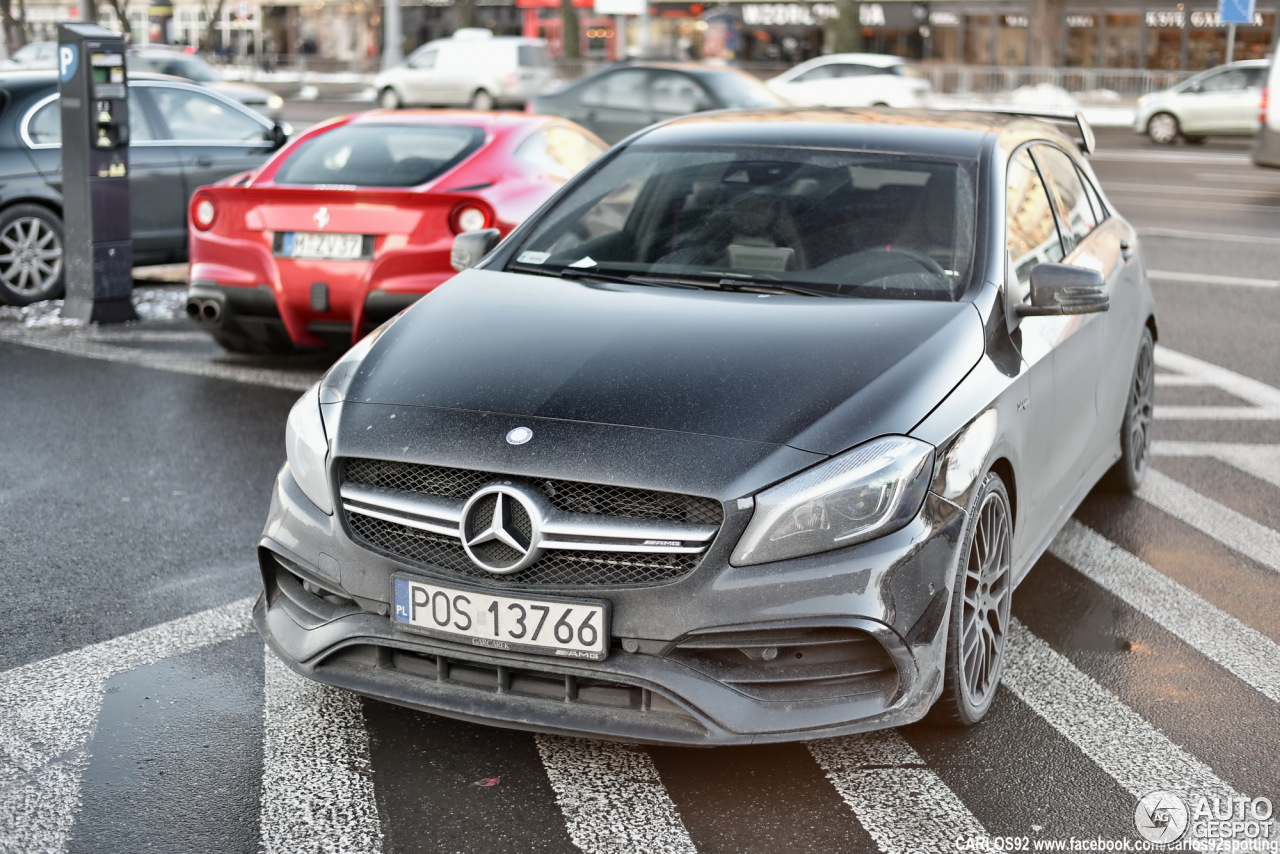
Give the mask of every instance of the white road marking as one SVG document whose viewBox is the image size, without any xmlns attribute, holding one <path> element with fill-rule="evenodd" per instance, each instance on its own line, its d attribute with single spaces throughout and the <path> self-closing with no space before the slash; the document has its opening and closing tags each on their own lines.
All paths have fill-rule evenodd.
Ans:
<svg viewBox="0 0 1280 854">
<path fill-rule="evenodd" d="M 537 748 L 566 823 L 566 829 L 573 844 L 588 854 L 628 854 L 639 851 L 661 854 L 694 854 L 696 849 L 650 757 L 642 748 L 629 745 L 544 735 L 535 736 Z"/>
<path fill-rule="evenodd" d="M 358 696 L 296 675 L 267 648 L 265 655 L 264 753 L 261 803 L 260 850 L 265 854 L 281 854 L 303 850 L 320 854 L 381 854 L 383 835 L 372 784 L 368 736 Z"/>
<path fill-rule="evenodd" d="M 1193 174 L 1194 179 L 1202 181 L 1223 181 L 1241 183 L 1246 183 L 1254 185 L 1265 184 L 1280 184 L 1280 176 L 1272 175 L 1260 175 L 1255 172 L 1229 173 L 1197 173 Z"/>
<path fill-rule="evenodd" d="M 1280 390 L 1254 379 L 1206 361 L 1157 345 L 1155 352 L 1155 363 L 1157 367 L 1220 389 L 1252 405 L 1248 406 L 1156 406 L 1157 419 L 1178 420 L 1280 420 Z"/>
<path fill-rule="evenodd" d="M 1253 167 L 1249 155 L 1223 152 L 1195 152 L 1136 149 L 1104 149 L 1090 155 L 1089 160 L 1097 162 L 1150 162 L 1157 161 L 1174 163 L 1227 164 Z"/>
<path fill-rule="evenodd" d="M 1270 279 L 1262 279 L 1171 271 L 1149 270 L 1148 277 L 1152 280 L 1210 285 L 1267 288 L 1275 288 L 1280 287 L 1280 280 Z"/>
<path fill-rule="evenodd" d="M 1243 472 L 1280 488 L 1280 445 L 1268 444 L 1230 443 L 1159 440 L 1153 443 L 1152 450 L 1155 455 L 1185 457 L 1210 457 L 1230 465 Z"/>
<path fill-rule="evenodd" d="M 1258 205 L 1242 203 L 1214 202 L 1198 200 L 1193 201 L 1187 200 L 1185 204 L 1194 204 L 1196 211 L 1246 212 L 1251 213 L 1274 214 L 1280 214 L 1280 208 L 1267 205 Z M 1163 198 L 1151 198 L 1145 195 L 1133 194 L 1121 192 L 1107 194 L 1113 197 L 1123 198 L 1122 207 L 1129 208 L 1136 206 L 1168 208 L 1178 200 Z"/>
<path fill-rule="evenodd" d="M 1280 645 L 1213 605 L 1091 529 L 1071 519 L 1049 548 L 1052 554 L 1166 629 L 1272 701 L 1280 703 Z"/>
<path fill-rule="evenodd" d="M 1269 198 L 1274 192 L 1272 188 L 1257 189 L 1232 187 L 1228 188 L 1217 188 L 1180 185 L 1150 185 L 1107 182 L 1105 188 L 1109 194 L 1122 194 L 1135 193 L 1147 196 L 1156 195 L 1227 196 L 1233 198 L 1239 198 L 1243 196 L 1264 197 Z"/>
<path fill-rule="evenodd" d="M 81 779 L 89 758 L 85 748 L 95 731 L 106 681 L 114 675 L 250 633 L 249 613 L 252 599 L 245 599 L 0 673 L 0 817 L 0 851 L 60 853 L 66 849 L 69 834 L 81 803 Z"/>
<path fill-rule="evenodd" d="M 1156 378 L 1156 383 L 1157 387 L 1200 387 L 1212 385 L 1200 378 L 1174 374 L 1162 373 L 1157 373 Z"/>
<path fill-rule="evenodd" d="M 1149 470 L 1138 495 L 1152 505 L 1198 530 L 1231 549 L 1280 573 L 1280 534 L 1273 530 L 1203 495 L 1158 471 Z"/>
<path fill-rule="evenodd" d="M 914 852 L 951 850 L 957 838 L 986 837 L 987 831 L 935 772 L 927 768 L 921 756 L 895 731 L 873 733 L 809 742 L 809 751 L 860 823 L 885 854 L 910 854 Z"/>
<path fill-rule="evenodd" d="M 1181 240 L 1199 240 L 1217 243 L 1226 242 L 1233 242 L 1251 244 L 1280 245 L 1280 237 L 1274 237 L 1262 235 L 1234 234 L 1154 227 L 1139 228 L 1139 235 L 1146 237 L 1158 237 L 1175 238 Z"/>
<path fill-rule="evenodd" d="M 1171 740 L 1015 619 L 1007 646 L 1002 683 L 1120 785 L 1138 799 L 1155 790 L 1171 790 L 1206 796 L 1234 797 L 1238 794 L 1206 765 L 1177 746 Z"/>
</svg>

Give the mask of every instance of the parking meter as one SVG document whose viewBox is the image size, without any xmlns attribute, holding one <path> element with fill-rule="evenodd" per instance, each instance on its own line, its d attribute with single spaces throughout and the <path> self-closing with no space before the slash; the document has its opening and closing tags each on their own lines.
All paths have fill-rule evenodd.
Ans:
<svg viewBox="0 0 1280 854">
<path fill-rule="evenodd" d="M 132 302 L 132 257 L 128 146 L 129 130 L 126 47 L 122 36 L 92 24 L 60 24 L 58 28 L 58 69 L 62 132 L 61 150 L 64 206 L 64 265 L 67 291 L 62 316 L 90 322 L 109 323 L 137 319 Z"/>
</svg>

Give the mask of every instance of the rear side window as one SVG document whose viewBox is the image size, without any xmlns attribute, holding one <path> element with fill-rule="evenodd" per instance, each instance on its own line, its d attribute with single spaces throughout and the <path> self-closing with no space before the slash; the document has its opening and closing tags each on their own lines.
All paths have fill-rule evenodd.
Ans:
<svg viewBox="0 0 1280 854">
<path fill-rule="evenodd" d="M 439 176 L 478 149 L 485 140 L 481 128 L 447 126 L 347 125 L 311 139 L 302 144 L 280 168 L 274 179 L 276 183 L 311 186 L 320 185 L 338 185 L 384 187 L 407 187 L 420 185 Z"/>
<path fill-rule="evenodd" d="M 61 115 L 59 101 L 53 100 L 32 113 L 27 126 L 27 133 L 32 145 L 61 145 Z M 136 91 L 129 99 L 129 109 L 130 137 L 132 142 L 142 142 L 155 140 L 155 136 L 149 119 Z"/>
<path fill-rule="evenodd" d="M 1011 287 L 1011 299 L 1016 302 L 1024 302 L 1029 299 L 1030 270 L 1039 263 L 1059 263 L 1065 257 L 1049 195 L 1027 150 L 1023 149 L 1016 154 L 1009 164 L 1007 173 L 1006 222 L 1007 247 L 1016 278 Z"/>
<path fill-rule="evenodd" d="M 549 66 L 550 62 L 545 50 L 541 46 L 528 44 L 520 44 L 518 48 L 517 61 L 520 68 L 540 68 Z"/>
<path fill-rule="evenodd" d="M 1033 148 L 1035 159 L 1039 165 L 1050 191 L 1063 232 L 1064 239 L 1070 242 L 1073 248 L 1088 236 L 1097 224 L 1088 196 L 1074 164 L 1068 156 L 1060 150 L 1047 145 L 1038 145 Z"/>
<path fill-rule="evenodd" d="M 602 146 L 577 131 L 567 127 L 555 126 L 538 131 L 520 145 L 515 153 L 517 158 L 528 164 L 542 174 L 562 180 L 567 180 L 582 170 L 605 150 Z"/>
<path fill-rule="evenodd" d="M 637 69 L 630 69 L 608 74 L 593 83 L 582 95 L 582 103 L 589 105 L 603 106 L 615 109 L 642 110 L 647 109 L 646 94 L 647 72 Z"/>
</svg>

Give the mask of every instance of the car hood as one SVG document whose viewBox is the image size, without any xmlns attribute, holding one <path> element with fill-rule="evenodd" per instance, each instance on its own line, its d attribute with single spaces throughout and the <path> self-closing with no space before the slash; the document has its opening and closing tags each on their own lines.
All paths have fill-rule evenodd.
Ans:
<svg viewBox="0 0 1280 854">
<path fill-rule="evenodd" d="M 969 303 L 821 298 L 606 284 L 472 269 L 457 276 L 418 302 L 376 340 L 347 389 L 346 400 L 505 414 L 672 431 L 787 446 L 831 455 L 877 435 L 908 432 L 946 396 L 982 356 L 984 335 L 977 310 Z"/>
</svg>

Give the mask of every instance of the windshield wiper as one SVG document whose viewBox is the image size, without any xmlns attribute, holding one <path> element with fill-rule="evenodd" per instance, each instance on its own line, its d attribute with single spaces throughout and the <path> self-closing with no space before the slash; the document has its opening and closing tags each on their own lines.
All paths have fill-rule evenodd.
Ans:
<svg viewBox="0 0 1280 854">
<path fill-rule="evenodd" d="M 567 279 L 590 279 L 615 283 L 680 288 L 695 288 L 695 285 L 660 278 L 642 277 L 637 274 L 628 274 L 604 271 L 594 267 L 572 267 L 552 268 L 523 264 L 511 264 L 507 269 L 512 271 L 533 273 L 548 276 L 554 276 Z"/>
<path fill-rule="evenodd" d="M 767 278 L 750 277 L 735 273 L 712 272 L 695 277 L 685 276 L 680 277 L 679 281 L 705 288 L 738 292 L 781 293 L 820 297 L 834 297 L 840 295 L 833 291 L 807 287 L 799 284 Z"/>
</svg>

